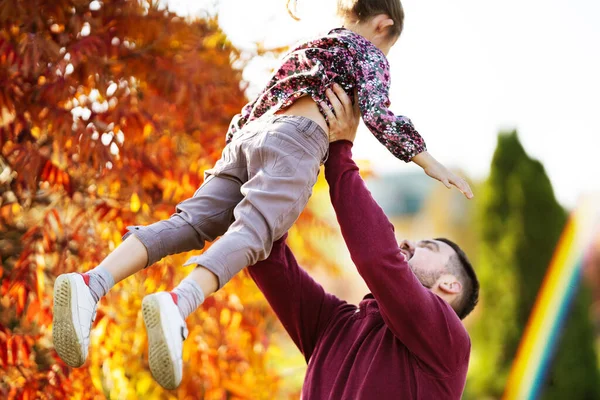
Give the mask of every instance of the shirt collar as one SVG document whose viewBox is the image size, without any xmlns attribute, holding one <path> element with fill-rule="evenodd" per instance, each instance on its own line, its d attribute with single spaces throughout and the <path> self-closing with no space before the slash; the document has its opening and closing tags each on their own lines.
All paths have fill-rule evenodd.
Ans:
<svg viewBox="0 0 600 400">
<path fill-rule="evenodd" d="M 365 300 L 372 299 L 374 300 L 375 298 L 372 293 L 370 293 L 366 294 L 363 298 L 363 302 Z"/>
<path fill-rule="evenodd" d="M 343 27 L 339 27 L 333 29 L 329 31 L 329 34 L 335 33 L 339 33 L 353 37 L 367 47 L 376 52 L 380 54 L 383 59 L 387 62 L 387 56 L 377 47 L 369 40 L 363 36 L 347 28 Z"/>
</svg>

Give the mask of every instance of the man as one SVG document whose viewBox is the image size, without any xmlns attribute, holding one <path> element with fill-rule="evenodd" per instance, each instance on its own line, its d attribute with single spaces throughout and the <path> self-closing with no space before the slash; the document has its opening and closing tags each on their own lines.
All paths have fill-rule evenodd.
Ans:
<svg viewBox="0 0 600 400">
<path fill-rule="evenodd" d="M 268 259 L 248 268 L 249 272 L 309 364 L 302 392 L 303 400 L 340 399 L 460 399 L 464 388 L 470 353 L 470 339 L 460 320 L 472 310 L 477 302 L 479 285 L 472 267 L 461 249 L 448 239 L 425 240 L 415 243 L 405 240 L 398 246 L 393 227 L 366 187 L 350 154 L 359 114 L 343 91 L 336 91 L 338 99 L 330 98 L 336 112 L 329 116 L 331 142 L 329 157 L 325 167 L 325 175 L 330 187 L 331 200 L 343 235 L 357 269 L 371 291 L 356 307 L 329 294 L 300 267 L 285 242 L 285 236 L 275 243 Z"/>
</svg>

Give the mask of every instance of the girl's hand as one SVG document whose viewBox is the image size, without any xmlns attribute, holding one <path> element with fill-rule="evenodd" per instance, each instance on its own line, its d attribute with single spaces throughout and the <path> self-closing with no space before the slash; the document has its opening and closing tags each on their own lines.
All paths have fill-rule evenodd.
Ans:
<svg viewBox="0 0 600 400">
<path fill-rule="evenodd" d="M 464 194 L 469 199 L 473 199 L 473 194 L 469 185 L 466 181 L 450 171 L 443 165 L 436 160 L 427 152 L 423 152 L 412 158 L 412 161 L 421 166 L 427 175 L 443 183 L 449 190 L 453 185 Z"/>
<path fill-rule="evenodd" d="M 360 120 L 360 111 L 358 105 L 358 97 L 355 90 L 355 102 L 354 107 L 350 98 L 338 84 L 333 84 L 333 90 L 327 89 L 326 94 L 334 109 L 334 114 L 329 108 L 326 103 L 321 102 L 321 106 L 326 112 L 329 128 L 329 142 L 343 140 L 354 141 Z"/>
</svg>

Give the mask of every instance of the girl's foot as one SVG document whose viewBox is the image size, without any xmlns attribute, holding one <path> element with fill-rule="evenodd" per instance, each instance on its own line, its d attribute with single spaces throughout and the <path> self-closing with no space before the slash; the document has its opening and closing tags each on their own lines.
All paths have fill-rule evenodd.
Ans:
<svg viewBox="0 0 600 400">
<path fill-rule="evenodd" d="M 85 280 L 87 276 L 76 273 L 61 274 L 56 280 L 54 286 L 53 329 L 53 340 L 55 348 L 60 358 L 68 365 L 72 367 L 81 367 L 87 359 L 91 326 L 96 316 L 97 303 L 93 298 Z"/>
<path fill-rule="evenodd" d="M 186 324 L 180 313 L 176 303 L 177 297 L 166 291 L 145 296 L 142 303 L 142 313 L 148 336 L 148 353 L 150 369 L 155 380 L 166 389 L 174 389 L 178 387 L 182 379 L 182 370 L 183 366 L 182 355 L 183 340 L 187 337 L 188 333 Z"/>
</svg>

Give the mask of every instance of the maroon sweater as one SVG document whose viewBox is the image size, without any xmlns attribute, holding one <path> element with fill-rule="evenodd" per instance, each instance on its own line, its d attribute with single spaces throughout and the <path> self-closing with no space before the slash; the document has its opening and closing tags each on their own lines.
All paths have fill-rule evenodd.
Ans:
<svg viewBox="0 0 600 400">
<path fill-rule="evenodd" d="M 470 339 L 459 318 L 446 302 L 421 285 L 410 269 L 396 242 L 393 227 L 366 187 L 351 156 L 351 143 L 345 140 L 330 144 L 330 154 L 324 171 L 330 187 L 331 200 L 352 259 L 371 292 L 356 306 L 343 301 L 328 293 L 299 266 L 283 238 L 275 243 L 269 258 L 249 268 L 250 273 L 308 363 L 308 368 L 302 392 L 302 400 L 413 399 L 430 399 L 435 400 L 460 399 L 464 388 L 470 352 Z"/>
</svg>

